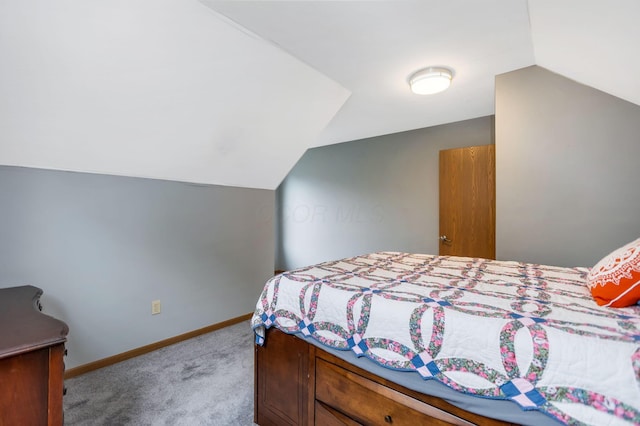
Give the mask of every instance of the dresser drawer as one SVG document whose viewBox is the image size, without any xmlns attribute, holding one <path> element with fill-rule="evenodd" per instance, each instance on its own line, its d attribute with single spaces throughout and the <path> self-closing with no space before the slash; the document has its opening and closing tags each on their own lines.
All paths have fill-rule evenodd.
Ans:
<svg viewBox="0 0 640 426">
<path fill-rule="evenodd" d="M 462 419 L 395 390 L 373 381 L 321 359 L 317 359 L 316 366 L 316 400 L 344 414 L 358 423 L 369 425 L 383 425 L 387 424 L 395 426 L 423 424 L 436 425 L 473 425 Z M 343 421 L 342 424 L 350 424 Z"/>
</svg>

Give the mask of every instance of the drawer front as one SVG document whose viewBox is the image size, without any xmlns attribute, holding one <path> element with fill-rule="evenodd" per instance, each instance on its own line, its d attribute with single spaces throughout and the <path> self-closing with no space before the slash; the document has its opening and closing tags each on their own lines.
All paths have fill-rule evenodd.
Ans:
<svg viewBox="0 0 640 426">
<path fill-rule="evenodd" d="M 0 397 L 0 425 L 6 426 L 13 425 L 48 425 L 47 417 L 48 413 L 48 374 L 49 350 L 46 348 L 24 353 L 11 357 L 0 359 L 0 382 L 2 390 Z"/>
<path fill-rule="evenodd" d="M 395 426 L 423 424 L 436 425 L 470 425 L 472 424 L 458 417 L 375 382 L 321 359 L 317 359 L 316 366 L 316 399 L 329 406 L 343 413 L 358 422 L 367 425 L 383 425 L 387 424 Z"/>
<path fill-rule="evenodd" d="M 316 400 L 315 403 L 315 426 L 362 426 L 362 425 L 340 412 Z"/>
</svg>

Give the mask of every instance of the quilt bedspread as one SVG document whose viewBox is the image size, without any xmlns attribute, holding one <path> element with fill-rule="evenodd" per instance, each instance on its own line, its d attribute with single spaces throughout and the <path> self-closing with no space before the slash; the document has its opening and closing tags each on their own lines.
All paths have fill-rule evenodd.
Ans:
<svg viewBox="0 0 640 426">
<path fill-rule="evenodd" d="M 315 265 L 280 274 L 267 281 L 251 321 L 258 345 L 264 342 L 264 329 L 274 326 L 285 332 L 302 334 L 332 348 L 351 351 L 357 356 L 364 356 L 388 368 L 413 372 L 426 380 L 436 380 L 456 390 L 481 397 L 512 400 L 525 410 L 539 410 L 567 424 L 640 425 L 640 306 L 618 309 L 599 307 L 592 298 L 585 283 L 588 268 L 568 268 L 481 259 L 388 252 L 381 252 Z"/>
</svg>

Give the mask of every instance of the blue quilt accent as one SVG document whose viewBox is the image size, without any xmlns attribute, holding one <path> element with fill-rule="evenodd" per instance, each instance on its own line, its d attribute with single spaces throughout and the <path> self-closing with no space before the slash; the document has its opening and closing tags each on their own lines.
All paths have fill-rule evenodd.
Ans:
<svg viewBox="0 0 640 426">
<path fill-rule="evenodd" d="M 440 373 L 440 369 L 437 366 L 434 361 L 431 361 L 425 364 L 420 355 L 417 355 L 411 359 L 411 362 L 418 370 L 423 367 L 426 367 L 430 373 L 434 376 Z"/>
<path fill-rule="evenodd" d="M 529 407 L 540 406 L 546 403 L 546 399 L 534 388 L 523 392 L 515 382 L 509 381 L 500 387 L 501 391 L 509 398 L 524 407 Z"/>
<path fill-rule="evenodd" d="M 369 350 L 368 346 L 365 341 L 360 339 L 358 335 L 357 339 L 356 336 L 351 336 L 347 341 L 348 344 L 350 349 L 359 357 L 363 356 L 364 353 Z"/>
</svg>

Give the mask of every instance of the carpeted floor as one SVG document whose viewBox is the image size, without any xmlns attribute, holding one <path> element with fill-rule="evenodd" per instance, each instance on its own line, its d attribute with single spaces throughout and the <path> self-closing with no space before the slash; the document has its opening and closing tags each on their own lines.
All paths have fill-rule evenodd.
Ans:
<svg viewBox="0 0 640 426">
<path fill-rule="evenodd" d="M 64 381 L 68 394 L 64 397 L 65 425 L 221 425 L 253 425 L 253 335 L 248 321 L 207 334 L 98 370 Z"/>
</svg>

